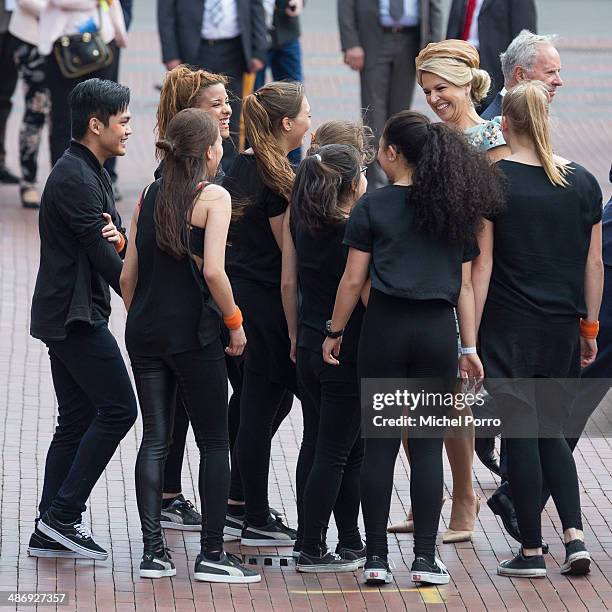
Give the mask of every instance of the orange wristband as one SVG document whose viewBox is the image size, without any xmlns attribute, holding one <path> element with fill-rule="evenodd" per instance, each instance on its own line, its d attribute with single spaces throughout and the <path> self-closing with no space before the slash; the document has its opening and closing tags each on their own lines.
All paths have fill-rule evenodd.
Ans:
<svg viewBox="0 0 612 612">
<path fill-rule="evenodd" d="M 234 312 L 231 316 L 227 317 L 223 317 L 224 323 L 229 330 L 234 330 L 239 329 L 242 325 L 243 321 L 243 317 L 241 311 L 237 305 Z"/>
<path fill-rule="evenodd" d="M 583 338 L 590 339 L 596 339 L 598 334 L 599 328 L 599 321 L 595 321 L 591 322 L 584 319 L 580 319 L 580 334 Z"/>
<path fill-rule="evenodd" d="M 125 245 L 126 241 L 125 237 L 121 232 L 119 241 L 114 243 L 114 246 L 117 253 L 121 253 Z"/>
</svg>

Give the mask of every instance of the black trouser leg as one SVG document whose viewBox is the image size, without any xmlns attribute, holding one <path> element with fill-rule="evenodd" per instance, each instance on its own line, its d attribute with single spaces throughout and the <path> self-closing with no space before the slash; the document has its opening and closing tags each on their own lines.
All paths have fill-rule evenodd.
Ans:
<svg viewBox="0 0 612 612">
<path fill-rule="evenodd" d="M 24 85 L 25 108 L 19 135 L 20 162 L 22 177 L 22 185 L 34 185 L 36 182 L 38 166 L 38 155 L 43 128 L 50 109 L 49 93 L 45 81 L 45 72 L 46 58 L 40 56 L 36 47 L 22 41 L 18 46 L 15 53 L 15 57 Z"/>
<path fill-rule="evenodd" d="M 227 421 L 227 379 L 224 359 L 208 360 L 203 351 L 189 351 L 184 353 L 158 358 L 132 357 L 132 365 L 137 379 L 143 419 L 148 421 L 144 429 L 138 464 L 137 479 L 142 483 L 137 485 L 140 513 L 146 517 L 142 522 L 145 550 L 159 547 L 161 533 L 158 529 L 161 509 L 161 493 L 163 485 L 163 464 L 171 433 L 172 413 L 175 403 L 174 390 L 177 385 L 192 424 L 200 455 L 199 489 L 203 518 L 201 542 L 203 550 L 210 551 L 222 550 L 226 500 L 228 492 L 229 476 Z"/>
<path fill-rule="evenodd" d="M 101 321 L 93 327 L 82 325 L 73 327 L 64 341 L 47 341 L 52 360 L 57 362 L 54 368 L 54 384 L 58 385 L 57 391 L 58 401 L 62 402 L 68 398 L 68 404 L 59 403 L 60 415 L 57 429 L 50 447 L 46 467 L 50 474 L 50 478 L 57 483 L 57 476 L 51 474 L 65 472 L 71 452 L 74 457 L 58 492 L 50 502 L 49 508 L 66 522 L 75 520 L 82 514 L 87 498 L 123 438 L 132 426 L 137 416 L 136 401 L 128 374 L 119 348 L 106 323 Z M 74 413 L 82 404 L 86 396 L 90 406 L 84 412 L 83 421 Z M 52 485 L 44 487 L 45 506 L 49 501 Z M 85 429 L 85 420 L 90 420 L 89 425 Z M 78 439 L 78 447 L 74 453 L 74 446 Z M 78 393 L 77 386 L 83 393 Z"/>
<path fill-rule="evenodd" d="M 360 378 L 433 378 L 453 380 L 456 376 L 457 366 L 456 324 L 452 306 L 441 301 L 415 301 L 391 297 L 372 289 L 360 337 L 358 364 Z M 443 485 L 442 450 L 444 430 L 428 431 L 430 437 L 417 439 L 418 432 L 408 439 L 411 462 L 411 500 L 415 524 L 414 549 L 415 555 L 434 558 L 435 542 L 441 507 L 441 493 Z M 368 556 L 387 557 L 387 540 L 386 529 L 393 485 L 393 473 L 400 442 L 399 434 L 397 438 L 379 439 L 367 438 L 361 476 L 361 494 Z"/>
<path fill-rule="evenodd" d="M 333 509 L 338 528 L 340 543 L 354 548 L 359 547 L 361 543 L 357 521 L 360 500 L 359 489 L 360 455 L 359 450 L 353 455 L 351 465 L 347 464 L 355 446 L 359 449 L 362 445 L 357 443 L 360 426 L 360 404 L 356 368 L 349 364 L 342 364 L 338 367 L 324 365 L 320 355 L 301 348 L 298 352 L 298 376 L 300 381 L 302 402 L 308 397 L 304 407 L 305 427 L 308 420 L 310 431 L 304 440 L 307 446 L 315 446 L 307 454 L 312 456 L 311 467 L 301 496 L 298 484 L 298 507 L 302 508 L 303 536 L 303 550 L 309 554 L 319 554 L 320 547 L 325 544 L 325 535 L 331 514 Z"/>
<path fill-rule="evenodd" d="M 246 520 L 250 525 L 263 526 L 268 522 L 269 515 L 268 492 L 268 480 L 270 461 L 271 442 L 273 434 L 273 426 L 282 407 L 287 405 L 287 397 L 291 393 L 282 386 L 245 367 L 241 400 L 240 426 L 237 440 L 238 458 L 246 504 Z"/>
<path fill-rule="evenodd" d="M 171 369 L 162 358 L 150 357 L 141 357 L 132 355 L 131 359 L 143 422 L 143 433 L 135 468 L 136 499 L 141 523 L 145 551 L 155 552 L 163 548 L 163 539 L 160 521 L 162 503 L 161 492 L 163 487 L 164 465 L 168 451 L 168 446 L 172 431 L 177 392 L 176 379 Z"/>
<path fill-rule="evenodd" d="M 16 87 L 18 75 L 17 68 L 13 55 L 15 46 L 15 38 L 8 32 L 0 33 L 0 166 L 5 165 L 6 157 L 5 142 L 7 122 L 11 111 L 12 105 L 11 99 Z"/>
<path fill-rule="evenodd" d="M 176 406 L 173 412 L 173 426 L 170 431 L 171 435 L 171 440 L 164 468 L 164 479 L 163 489 L 164 493 L 168 493 L 177 494 L 182 492 L 182 468 L 186 444 L 186 439 L 189 426 L 189 420 L 184 403 L 179 393 L 176 397 Z"/>
</svg>

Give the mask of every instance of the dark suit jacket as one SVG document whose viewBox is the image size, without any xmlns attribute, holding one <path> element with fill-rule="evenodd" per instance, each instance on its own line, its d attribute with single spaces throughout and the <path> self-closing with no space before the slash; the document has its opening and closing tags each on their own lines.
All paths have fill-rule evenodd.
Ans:
<svg viewBox="0 0 612 612">
<path fill-rule="evenodd" d="M 342 50 L 357 46 L 364 47 L 366 68 L 371 64 L 375 63 L 383 32 L 379 22 L 379 0 L 338 0 L 338 16 Z M 431 42 L 440 40 L 443 32 L 442 19 L 442 0 L 420 0 L 420 48 Z"/>
<path fill-rule="evenodd" d="M 133 0 L 121 0 L 121 7 L 123 12 L 126 29 L 129 29 L 132 19 L 133 4 Z"/>
<path fill-rule="evenodd" d="M 185 63 L 196 64 L 200 42 L 204 10 L 204 0 L 158 0 L 157 10 L 158 26 L 162 49 L 162 61 L 166 62 L 173 59 L 180 59 Z M 265 62 L 268 45 L 268 39 L 262 0 L 236 0 L 238 4 L 240 25 L 242 30 L 242 46 L 247 64 L 255 57 Z"/>
<path fill-rule="evenodd" d="M 291 17 L 285 13 L 289 0 L 276 0 L 273 22 L 273 27 L 271 31 L 271 44 L 272 48 L 279 48 L 292 41 L 298 39 L 301 33 L 299 17 Z"/>
<path fill-rule="evenodd" d="M 494 95 L 502 89 L 504 82 L 499 56 L 522 29 L 528 29 L 536 34 L 537 22 L 535 0 L 484 0 L 478 18 L 478 25 L 481 67 L 490 74 L 492 81 L 492 87 L 488 97 L 489 102 Z M 460 39 L 465 21 L 465 14 L 468 0 L 453 0 L 450 11 L 447 32 L 447 38 Z"/>
<path fill-rule="evenodd" d="M 500 93 L 497 93 L 495 97 L 489 106 L 481 113 L 481 117 L 486 120 L 489 120 L 502 115 L 502 106 L 503 98 Z"/>
</svg>

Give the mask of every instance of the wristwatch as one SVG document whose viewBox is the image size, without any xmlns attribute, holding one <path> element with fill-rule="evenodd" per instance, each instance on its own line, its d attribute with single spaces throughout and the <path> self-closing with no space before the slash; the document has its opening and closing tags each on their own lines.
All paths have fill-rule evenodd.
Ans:
<svg viewBox="0 0 612 612">
<path fill-rule="evenodd" d="M 342 337 L 343 333 L 344 333 L 344 329 L 342 329 L 338 331 L 332 331 L 331 324 L 331 320 L 328 320 L 326 323 L 324 332 L 326 336 L 330 338 L 335 339 Z"/>
</svg>

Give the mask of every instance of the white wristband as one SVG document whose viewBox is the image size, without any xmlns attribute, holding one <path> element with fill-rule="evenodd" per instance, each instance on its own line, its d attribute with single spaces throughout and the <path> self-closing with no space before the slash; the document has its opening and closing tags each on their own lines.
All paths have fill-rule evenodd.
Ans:
<svg viewBox="0 0 612 612">
<path fill-rule="evenodd" d="M 476 354 L 478 349 L 474 346 L 470 347 L 461 347 L 460 350 L 461 355 Z"/>
</svg>

